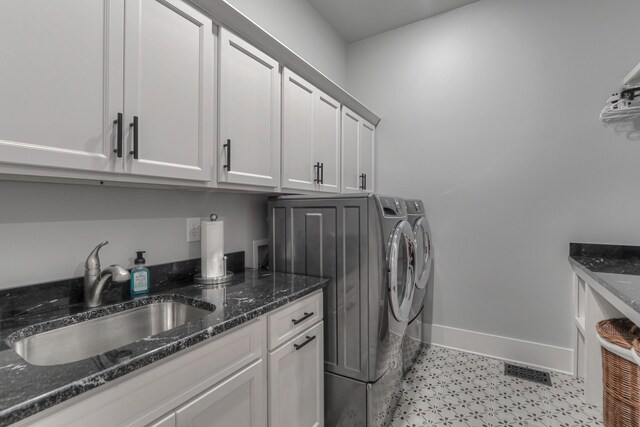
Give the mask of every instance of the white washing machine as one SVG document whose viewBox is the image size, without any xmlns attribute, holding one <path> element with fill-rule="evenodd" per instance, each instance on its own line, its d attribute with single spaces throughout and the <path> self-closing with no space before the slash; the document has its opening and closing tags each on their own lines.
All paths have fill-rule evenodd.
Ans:
<svg viewBox="0 0 640 427">
<path fill-rule="evenodd" d="M 416 266 L 414 292 L 408 326 L 403 337 L 402 348 L 403 371 L 405 375 L 413 365 L 422 347 L 422 315 L 425 309 L 425 299 L 433 262 L 433 249 L 431 243 L 431 231 L 427 220 L 423 202 L 419 200 L 405 200 L 407 220 L 411 225 L 416 239 Z"/>
</svg>

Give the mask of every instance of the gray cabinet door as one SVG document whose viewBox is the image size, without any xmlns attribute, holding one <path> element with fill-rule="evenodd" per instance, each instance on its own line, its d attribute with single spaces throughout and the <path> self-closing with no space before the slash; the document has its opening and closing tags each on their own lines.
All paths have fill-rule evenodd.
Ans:
<svg viewBox="0 0 640 427">
<path fill-rule="evenodd" d="M 329 278 L 330 282 L 324 292 L 324 302 L 325 370 L 363 380 L 367 378 L 368 335 L 366 330 L 368 287 L 367 232 L 367 200 L 363 199 L 313 201 L 314 207 L 309 207 L 309 200 L 292 201 L 292 200 L 270 202 L 270 224 L 271 264 L 276 271 L 281 271 Z"/>
</svg>

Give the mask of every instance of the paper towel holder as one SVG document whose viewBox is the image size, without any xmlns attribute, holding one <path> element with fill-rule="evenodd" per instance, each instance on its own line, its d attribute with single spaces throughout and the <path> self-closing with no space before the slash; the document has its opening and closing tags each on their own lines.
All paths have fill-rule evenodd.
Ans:
<svg viewBox="0 0 640 427">
<path fill-rule="evenodd" d="M 204 277 L 200 274 L 194 276 L 195 283 L 208 285 L 223 284 L 231 281 L 234 273 L 227 270 L 227 256 L 223 256 L 224 268 L 224 275 L 216 277 L 208 278 Z"/>
<path fill-rule="evenodd" d="M 223 284 L 228 282 L 232 279 L 233 273 L 227 270 L 227 256 L 223 256 L 224 270 L 224 275 L 220 276 L 208 278 L 209 277 L 202 277 L 202 274 L 194 276 L 195 283 L 199 284 L 212 285 Z M 217 221 L 219 215 L 212 213 L 209 217 L 211 222 Z"/>
</svg>

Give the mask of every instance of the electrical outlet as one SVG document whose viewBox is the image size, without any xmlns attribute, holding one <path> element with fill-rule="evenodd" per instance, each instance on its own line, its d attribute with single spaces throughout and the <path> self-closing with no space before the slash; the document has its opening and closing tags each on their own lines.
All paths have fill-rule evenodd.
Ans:
<svg viewBox="0 0 640 427">
<path fill-rule="evenodd" d="M 201 218 L 187 218 L 187 242 L 196 242 L 201 240 Z"/>
</svg>

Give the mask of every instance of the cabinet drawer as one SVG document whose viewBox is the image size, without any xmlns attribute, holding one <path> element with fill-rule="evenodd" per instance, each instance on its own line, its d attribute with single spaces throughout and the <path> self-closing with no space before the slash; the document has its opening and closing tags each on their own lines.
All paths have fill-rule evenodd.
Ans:
<svg viewBox="0 0 640 427">
<path fill-rule="evenodd" d="M 293 303 L 289 304 L 278 310 L 268 315 L 268 349 L 272 350 L 299 334 L 303 331 L 322 319 L 323 311 L 322 290 Z"/>
</svg>

